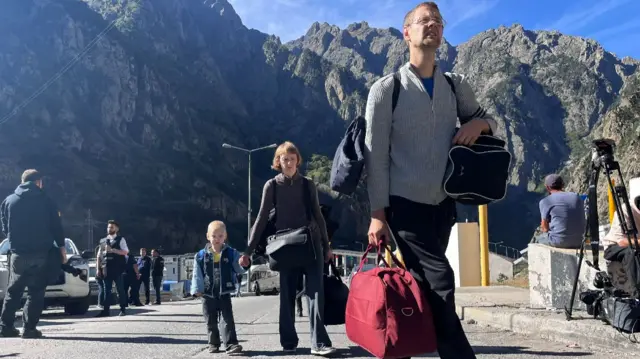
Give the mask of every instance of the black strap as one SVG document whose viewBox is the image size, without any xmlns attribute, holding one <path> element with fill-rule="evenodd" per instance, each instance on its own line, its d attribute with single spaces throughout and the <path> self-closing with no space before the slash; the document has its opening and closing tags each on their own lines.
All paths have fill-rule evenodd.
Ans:
<svg viewBox="0 0 640 359">
<path fill-rule="evenodd" d="M 393 84 L 392 103 L 392 112 L 395 110 L 399 96 L 401 86 L 399 72 L 393 72 L 393 78 L 394 86 Z M 443 74 L 453 93 L 456 97 L 456 89 L 451 77 L 450 78 L 447 74 Z"/>
<path fill-rule="evenodd" d="M 399 72 L 394 72 L 393 76 L 394 86 L 393 84 L 392 104 L 392 112 L 394 112 L 397 105 L 401 84 L 400 83 Z"/>
<path fill-rule="evenodd" d="M 276 194 L 277 184 L 275 178 L 274 178 L 270 181 L 272 181 L 272 186 L 273 188 L 272 193 L 273 191 L 272 198 L 273 196 L 272 201 L 273 207 L 275 210 L 277 201 L 276 198 L 277 198 Z"/>
<path fill-rule="evenodd" d="M 310 189 L 309 180 L 305 177 L 303 175 L 302 180 L 303 178 L 303 183 L 304 193 L 303 198 L 305 209 L 306 214 L 309 224 L 312 220 L 311 202 L 311 193 Z"/>
</svg>

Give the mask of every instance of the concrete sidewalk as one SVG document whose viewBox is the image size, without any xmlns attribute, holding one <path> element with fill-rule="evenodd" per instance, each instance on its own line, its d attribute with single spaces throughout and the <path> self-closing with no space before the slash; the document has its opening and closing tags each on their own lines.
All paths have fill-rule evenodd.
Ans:
<svg viewBox="0 0 640 359">
<path fill-rule="evenodd" d="M 485 324 L 523 334 L 533 335 L 552 340 L 570 343 L 586 343 L 608 347 L 618 347 L 640 349 L 640 344 L 633 342 L 640 341 L 640 333 L 636 334 L 637 340 L 628 334 L 617 332 L 613 327 L 599 320 L 594 319 L 584 311 L 573 309 L 572 321 L 567 321 L 563 310 L 530 309 L 529 304 L 529 289 L 505 286 L 490 286 L 488 287 L 468 287 L 456 288 L 456 308 L 461 320 Z"/>
</svg>

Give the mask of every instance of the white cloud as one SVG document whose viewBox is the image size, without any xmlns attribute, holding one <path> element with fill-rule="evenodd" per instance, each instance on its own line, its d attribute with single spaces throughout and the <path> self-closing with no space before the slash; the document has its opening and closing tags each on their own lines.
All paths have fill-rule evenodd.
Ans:
<svg viewBox="0 0 640 359">
<path fill-rule="evenodd" d="M 391 27 L 400 28 L 405 13 L 417 3 L 412 0 L 229 0 L 245 25 L 250 28 L 255 28 L 261 31 L 280 36 L 283 41 L 287 41 L 303 36 L 314 21 L 325 22 L 343 28 L 354 22 L 366 21 L 373 27 Z M 446 31 L 450 33 L 453 29 L 467 21 L 481 16 L 496 6 L 500 0 L 443 0 L 438 3 L 448 24 Z"/>
<path fill-rule="evenodd" d="M 599 0 L 594 2 L 589 6 L 585 6 L 585 4 L 581 3 L 579 8 L 575 8 L 567 12 L 554 22 L 542 28 L 552 30 L 558 30 L 564 32 L 572 32 L 581 29 L 590 23 L 597 20 L 606 13 L 621 6 L 630 2 L 632 0 L 607 0 L 603 1 Z"/>
<path fill-rule="evenodd" d="M 640 20 L 634 18 L 633 20 L 614 26 L 595 32 L 587 36 L 587 37 L 595 39 L 602 39 L 607 38 L 611 36 L 618 35 L 622 34 L 624 36 L 628 35 L 630 30 L 640 29 Z"/>
<path fill-rule="evenodd" d="M 447 30 L 451 30 L 465 22 L 483 15 L 498 5 L 499 0 L 453 0 L 442 3 L 441 10 L 448 23 Z"/>
</svg>

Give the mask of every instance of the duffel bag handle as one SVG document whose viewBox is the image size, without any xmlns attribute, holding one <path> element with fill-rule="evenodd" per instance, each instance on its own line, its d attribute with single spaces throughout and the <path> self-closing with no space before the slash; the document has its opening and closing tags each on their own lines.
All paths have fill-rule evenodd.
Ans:
<svg viewBox="0 0 640 359">
<path fill-rule="evenodd" d="M 384 258 L 381 251 L 384 245 L 380 240 L 377 246 L 370 244 L 369 243 L 361 259 L 360 263 L 358 267 L 358 272 L 361 270 L 365 263 L 368 254 L 375 248 L 377 253 L 376 266 L 381 260 L 385 265 L 385 266 L 390 268 L 390 266 Z M 387 245 L 387 250 L 392 260 L 398 267 L 402 269 L 407 270 L 405 265 L 400 261 L 397 258 L 390 249 L 390 246 Z M 390 238 L 392 240 L 397 244 L 395 237 L 391 229 L 387 223 L 387 227 Z"/>
</svg>

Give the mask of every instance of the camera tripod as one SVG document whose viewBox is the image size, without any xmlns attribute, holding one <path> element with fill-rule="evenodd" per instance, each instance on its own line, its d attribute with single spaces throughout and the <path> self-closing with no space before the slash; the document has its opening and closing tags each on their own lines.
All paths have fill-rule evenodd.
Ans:
<svg viewBox="0 0 640 359">
<path fill-rule="evenodd" d="M 601 139 L 593 141 L 594 148 L 592 154 L 591 168 L 589 180 L 587 198 L 585 202 L 585 210 L 586 218 L 585 235 L 580 248 L 577 272 L 574 279 L 570 303 L 565 308 L 566 319 L 571 320 L 576 291 L 587 241 L 590 242 L 593 263 L 586 261 L 587 265 L 599 271 L 599 247 L 600 243 L 599 220 L 597 201 L 597 188 L 599 177 L 601 171 L 605 174 L 609 188 L 613 194 L 615 209 L 622 231 L 626 235 L 630 246 L 636 254 L 636 261 L 638 250 L 638 232 L 621 171 L 619 163 L 614 159 L 613 152 L 615 141 L 608 139 Z M 611 175 L 615 170 L 619 179 L 614 187 Z M 631 220 L 627 221 L 622 210 L 622 205 Z"/>
</svg>

